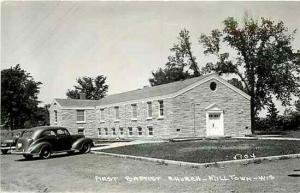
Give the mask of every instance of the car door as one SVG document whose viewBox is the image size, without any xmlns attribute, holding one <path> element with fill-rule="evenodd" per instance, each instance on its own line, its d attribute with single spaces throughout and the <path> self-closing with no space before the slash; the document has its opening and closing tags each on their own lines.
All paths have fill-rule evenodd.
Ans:
<svg viewBox="0 0 300 193">
<path fill-rule="evenodd" d="M 53 151 L 58 151 L 59 149 L 58 142 L 58 138 L 55 132 L 53 131 L 55 130 L 45 130 L 44 132 L 43 130 L 42 137 L 43 137 L 43 141 L 50 143 L 52 146 Z"/>
<path fill-rule="evenodd" d="M 70 150 L 72 145 L 72 140 L 71 136 L 67 130 L 65 129 L 57 129 L 56 134 L 57 132 L 58 140 L 59 150 L 61 151 Z"/>
</svg>

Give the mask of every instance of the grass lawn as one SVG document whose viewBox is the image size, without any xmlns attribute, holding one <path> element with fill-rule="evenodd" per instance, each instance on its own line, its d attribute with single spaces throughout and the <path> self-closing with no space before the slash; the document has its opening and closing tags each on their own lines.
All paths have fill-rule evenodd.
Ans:
<svg viewBox="0 0 300 193">
<path fill-rule="evenodd" d="M 154 143 L 148 144 L 143 144 L 120 147 L 109 149 L 101 150 L 105 152 L 122 154 L 131 155 L 163 159 L 201 163 L 214 162 L 218 161 L 233 160 L 236 154 L 248 155 L 249 157 L 254 154 L 257 157 L 261 157 L 279 155 L 300 153 L 300 141 L 293 141 L 271 140 L 246 140 L 224 139 L 218 140 L 202 140 L 179 142 Z"/>
</svg>

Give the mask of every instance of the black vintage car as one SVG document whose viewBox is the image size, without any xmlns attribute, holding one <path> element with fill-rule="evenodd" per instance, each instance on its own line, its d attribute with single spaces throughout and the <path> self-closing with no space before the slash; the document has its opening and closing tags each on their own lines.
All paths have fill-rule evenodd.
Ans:
<svg viewBox="0 0 300 193">
<path fill-rule="evenodd" d="M 25 130 L 16 130 L 14 131 L 8 131 L 6 132 L 2 131 L 1 134 L 1 150 L 2 154 L 6 154 L 10 151 L 14 150 L 16 146 L 16 143 L 18 139 L 22 134 Z"/>
<path fill-rule="evenodd" d="M 78 150 L 81 153 L 88 153 L 93 145 L 93 141 L 91 139 L 87 138 L 83 135 L 71 135 L 65 127 L 60 127 L 45 126 L 41 127 L 36 127 L 25 131 L 21 137 L 17 140 L 16 150 L 11 153 L 17 154 L 21 154 L 27 159 L 31 159 L 34 155 L 38 155 L 42 158 L 46 159 L 50 157 L 52 153 L 66 152 L 70 154 Z"/>
</svg>

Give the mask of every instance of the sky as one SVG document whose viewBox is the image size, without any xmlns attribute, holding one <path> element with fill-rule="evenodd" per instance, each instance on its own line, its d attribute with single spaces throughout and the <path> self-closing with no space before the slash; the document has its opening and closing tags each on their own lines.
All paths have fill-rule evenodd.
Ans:
<svg viewBox="0 0 300 193">
<path fill-rule="evenodd" d="M 152 71 L 164 66 L 170 53 L 170 49 L 177 40 L 178 33 L 184 28 L 190 31 L 193 52 L 197 58 L 200 67 L 205 65 L 211 58 L 204 55 L 202 46 L 198 43 L 201 33 L 207 34 L 214 29 L 223 29 L 222 21 L 231 15 L 241 21 L 246 14 L 256 19 L 264 17 L 277 21 L 282 20 L 289 29 L 300 29 L 300 2 L 165 2 L 108 2 L 52 1 L 30 1 L 11 2 L 7 1 L 1 3 L 1 69 L 5 69 L 18 64 L 33 76 L 35 80 L 43 83 L 40 90 L 39 99 L 44 103 L 50 103 L 55 98 L 66 98 L 66 91 L 73 88 L 76 83 L 76 78 L 84 76 L 90 76 L 94 77 L 100 74 L 107 76 L 107 83 L 109 87 L 108 95 L 136 89 L 149 84 L 149 80 Z M 300 49 L 300 30 L 296 35 L 293 44 L 295 50 Z M 276 102 L 280 111 L 285 109 Z"/>
</svg>

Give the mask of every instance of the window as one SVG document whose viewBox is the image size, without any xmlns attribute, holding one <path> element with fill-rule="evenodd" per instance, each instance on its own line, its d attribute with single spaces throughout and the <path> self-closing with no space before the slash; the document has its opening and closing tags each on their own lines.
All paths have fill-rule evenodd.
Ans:
<svg viewBox="0 0 300 193">
<path fill-rule="evenodd" d="M 57 132 L 57 135 L 63 136 L 67 136 L 69 133 L 68 134 L 66 130 L 59 129 L 55 132 Z"/>
<path fill-rule="evenodd" d="M 42 135 L 43 136 L 56 136 L 55 132 L 51 130 L 47 130 L 43 132 Z"/>
<path fill-rule="evenodd" d="M 54 110 L 54 122 L 57 123 L 58 121 L 58 119 L 57 110 Z"/>
<path fill-rule="evenodd" d="M 101 130 L 101 128 L 98 128 L 98 135 L 102 135 Z"/>
<path fill-rule="evenodd" d="M 112 135 L 116 135 L 116 131 L 115 128 L 112 128 Z"/>
<path fill-rule="evenodd" d="M 119 120 L 120 119 L 119 112 L 119 107 L 117 105 L 115 108 L 115 120 Z"/>
<path fill-rule="evenodd" d="M 137 104 L 133 104 L 131 105 L 132 107 L 132 118 L 135 119 L 137 118 Z"/>
<path fill-rule="evenodd" d="M 133 131 L 132 127 L 129 127 L 128 129 L 128 133 L 129 135 L 133 135 Z"/>
<path fill-rule="evenodd" d="M 85 114 L 84 110 L 77 110 L 77 122 L 85 122 Z"/>
<path fill-rule="evenodd" d="M 152 102 L 147 102 L 148 112 L 148 118 L 152 118 Z"/>
<path fill-rule="evenodd" d="M 159 102 L 159 116 L 162 117 L 164 116 L 164 104 L 162 100 L 160 101 Z"/>
<path fill-rule="evenodd" d="M 148 134 L 149 136 L 153 136 L 153 127 L 148 127 Z"/>
<path fill-rule="evenodd" d="M 213 91 L 217 90 L 216 89 L 217 84 L 215 82 L 211 82 L 210 85 L 210 89 Z"/>
<path fill-rule="evenodd" d="M 142 128 L 140 127 L 138 127 L 138 135 L 142 135 Z"/>
<path fill-rule="evenodd" d="M 105 135 L 108 135 L 108 129 L 106 128 L 104 128 L 105 132 Z"/>
<path fill-rule="evenodd" d="M 84 128 L 78 128 L 78 134 L 80 135 L 84 135 Z"/>
<path fill-rule="evenodd" d="M 124 134 L 124 130 L 121 126 L 119 129 L 120 135 L 123 135 Z"/>
<path fill-rule="evenodd" d="M 100 121 L 103 122 L 104 122 L 105 119 L 104 114 L 104 109 L 100 109 Z"/>
</svg>

